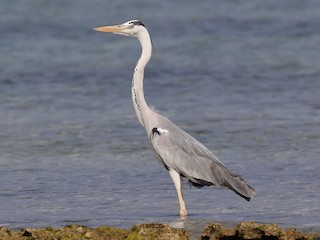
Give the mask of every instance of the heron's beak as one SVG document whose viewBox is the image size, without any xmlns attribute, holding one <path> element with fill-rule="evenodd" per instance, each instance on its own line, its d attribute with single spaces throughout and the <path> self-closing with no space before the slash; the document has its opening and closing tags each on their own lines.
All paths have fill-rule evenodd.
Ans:
<svg viewBox="0 0 320 240">
<path fill-rule="evenodd" d="M 120 32 L 125 28 L 121 25 L 115 25 L 111 26 L 107 26 L 94 28 L 94 30 L 102 32 L 107 32 L 118 33 Z"/>
</svg>

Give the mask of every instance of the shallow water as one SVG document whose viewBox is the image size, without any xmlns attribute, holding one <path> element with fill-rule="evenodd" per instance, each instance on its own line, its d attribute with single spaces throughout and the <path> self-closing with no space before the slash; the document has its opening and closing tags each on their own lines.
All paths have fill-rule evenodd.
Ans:
<svg viewBox="0 0 320 240">
<path fill-rule="evenodd" d="M 320 226 L 320 176 L 320 131 L 319 69 L 320 53 L 320 1 L 265 2 L 249 1 L 203 1 L 199 3 L 192 1 L 165 3 L 154 1 L 118 1 L 114 3 L 100 0 L 86 1 L 50 1 L 31 0 L 27 2 L 15 0 L 0 2 L 0 177 L 0 225 L 13 228 L 30 227 L 61 226 L 68 224 L 83 224 L 89 226 L 107 225 L 126 228 L 140 222 L 166 222 L 176 226 L 200 226 L 211 221 L 234 223 L 241 221 L 275 222 L 285 226 L 298 226 L 304 228 L 316 228 Z M 178 203 L 173 185 L 166 171 L 154 160 L 145 132 L 138 123 L 132 107 L 130 92 L 132 70 L 140 53 L 138 40 L 91 31 L 92 27 L 123 22 L 135 18 L 141 19 L 150 30 L 155 47 L 154 55 L 146 71 L 145 92 L 148 102 L 215 152 L 230 169 L 240 174 L 256 188 L 257 197 L 248 203 L 230 191 L 211 188 L 195 189 L 185 185 L 185 197 L 190 217 L 185 221 L 177 221 Z"/>
</svg>

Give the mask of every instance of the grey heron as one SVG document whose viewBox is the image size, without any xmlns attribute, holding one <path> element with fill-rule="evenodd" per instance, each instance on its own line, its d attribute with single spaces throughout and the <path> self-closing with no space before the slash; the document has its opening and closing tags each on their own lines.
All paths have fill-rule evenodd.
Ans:
<svg viewBox="0 0 320 240">
<path fill-rule="evenodd" d="M 137 20 L 132 20 L 122 24 L 95 28 L 94 30 L 102 32 L 109 32 L 126 36 L 136 37 L 140 42 L 142 48 L 142 52 L 134 70 L 132 82 L 132 99 L 135 112 L 140 123 L 145 129 L 155 154 L 157 160 L 167 169 L 176 189 L 180 207 L 180 217 L 187 217 L 187 211 L 184 199 L 182 186 L 183 178 L 187 178 L 191 184 L 197 187 L 208 186 L 212 185 L 229 188 L 237 194 L 248 201 L 255 195 L 255 190 L 240 176 L 227 169 L 214 153 L 209 150 L 197 140 L 173 123 L 166 117 L 161 115 L 150 108 L 145 100 L 143 88 L 144 72 L 152 54 L 152 42 L 147 29 L 141 21 Z"/>
</svg>

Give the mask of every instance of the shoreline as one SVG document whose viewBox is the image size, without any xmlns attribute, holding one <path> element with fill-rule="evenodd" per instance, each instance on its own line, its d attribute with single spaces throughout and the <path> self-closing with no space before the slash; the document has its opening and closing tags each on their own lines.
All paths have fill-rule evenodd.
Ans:
<svg viewBox="0 0 320 240">
<path fill-rule="evenodd" d="M 229 228 L 220 223 L 213 223 L 209 224 L 200 232 L 195 233 L 190 230 L 175 228 L 171 227 L 167 224 L 158 223 L 138 224 L 134 225 L 129 229 L 123 229 L 105 226 L 94 228 L 78 225 L 72 225 L 59 228 L 46 227 L 41 229 L 33 228 L 26 228 L 19 230 L 12 230 L 6 227 L 0 227 L 0 240 L 40 240 L 44 239 L 61 240 L 73 239 L 75 240 L 82 239 L 95 240 L 110 239 L 114 240 L 133 239 L 164 239 L 168 240 L 172 239 L 183 240 L 192 239 L 211 240 L 209 239 L 233 240 L 237 239 L 250 240 L 258 239 L 271 240 L 320 240 L 320 232 L 304 232 L 300 231 L 295 228 L 283 228 L 276 224 L 265 224 L 253 222 L 240 222 L 237 226 Z"/>
</svg>

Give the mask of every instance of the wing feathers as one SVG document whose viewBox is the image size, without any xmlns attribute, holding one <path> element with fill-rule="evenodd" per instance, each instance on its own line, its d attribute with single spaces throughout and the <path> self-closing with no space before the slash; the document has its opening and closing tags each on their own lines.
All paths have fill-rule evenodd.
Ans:
<svg viewBox="0 0 320 240">
<path fill-rule="evenodd" d="M 213 185 L 226 187 L 234 191 L 235 193 L 249 201 L 251 197 L 255 195 L 254 189 L 249 185 L 239 176 L 227 169 L 220 161 L 215 154 L 210 151 L 198 141 L 171 122 L 170 122 L 163 126 L 158 126 L 168 130 L 167 134 L 155 135 L 150 138 L 155 153 L 167 169 L 173 168 L 183 176 L 189 179 L 194 186 L 204 186 Z"/>
</svg>

